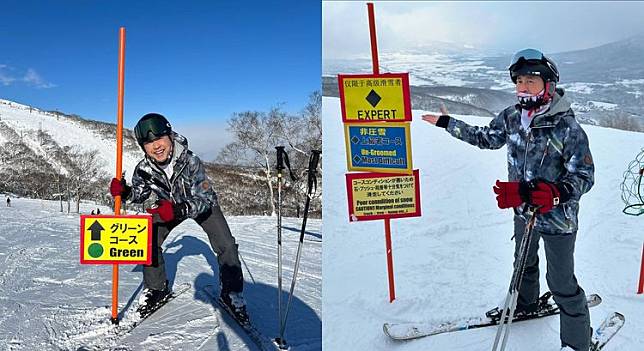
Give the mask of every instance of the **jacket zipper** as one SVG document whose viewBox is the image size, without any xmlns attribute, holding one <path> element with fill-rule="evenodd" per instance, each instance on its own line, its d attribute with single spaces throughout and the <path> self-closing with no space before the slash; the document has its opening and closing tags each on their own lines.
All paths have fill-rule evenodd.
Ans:
<svg viewBox="0 0 644 351">
<path fill-rule="evenodd" d="M 528 137 L 526 143 L 526 147 L 524 157 L 524 172 L 523 174 L 524 180 L 528 181 L 527 176 L 527 168 L 526 170 L 527 164 L 527 155 L 529 147 L 529 144 L 532 138 L 531 128 L 528 131 Z"/>
<path fill-rule="evenodd" d="M 551 140 L 549 137 L 543 154 L 542 158 L 540 162 L 539 168 L 541 168 L 545 159 L 545 158 L 548 153 L 548 149 L 551 142 Z"/>
</svg>

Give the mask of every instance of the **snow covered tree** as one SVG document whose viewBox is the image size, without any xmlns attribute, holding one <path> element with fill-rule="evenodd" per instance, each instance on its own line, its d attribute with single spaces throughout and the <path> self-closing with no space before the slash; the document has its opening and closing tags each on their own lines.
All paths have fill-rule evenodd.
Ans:
<svg viewBox="0 0 644 351">
<path fill-rule="evenodd" d="M 109 183 L 105 179 L 109 178 L 106 173 L 102 170 L 103 166 L 96 150 L 88 151 L 83 151 L 75 147 L 70 149 L 68 155 L 74 166 L 69 168 L 69 187 L 77 201 L 76 211 L 78 214 L 81 199 L 84 197 L 90 197 L 95 194 L 95 189 Z"/>
<path fill-rule="evenodd" d="M 317 91 L 309 95 L 309 101 L 300 113 L 290 115 L 276 107 L 267 112 L 249 111 L 234 114 L 228 121 L 228 131 L 233 135 L 233 142 L 225 146 L 223 150 L 219 153 L 217 161 L 223 164 L 245 167 L 246 174 L 250 176 L 256 176 L 258 168 L 268 193 L 260 197 L 268 198 L 267 207 L 272 215 L 276 213 L 274 197 L 276 175 L 273 171 L 276 161 L 276 152 L 275 147 L 281 145 L 289 145 L 286 150 L 290 157 L 293 171 L 299 173 L 299 180 L 295 182 L 287 181 L 285 185 L 285 194 L 293 192 L 294 196 L 285 197 L 284 206 L 295 209 L 293 215 L 300 215 L 299 207 L 304 201 L 306 194 L 306 171 L 311 149 L 321 149 L 322 139 L 321 112 L 321 93 Z M 320 208 L 318 200 L 311 206 L 315 211 Z"/>
<path fill-rule="evenodd" d="M 272 200 L 273 196 L 273 179 L 271 171 L 274 163 L 275 153 L 275 146 L 280 140 L 280 127 L 285 115 L 279 108 L 273 108 L 269 112 L 249 111 L 234 114 L 228 121 L 228 131 L 232 133 L 234 140 L 233 142 L 225 146 L 218 156 L 218 159 L 221 163 L 239 166 L 244 165 L 259 168 L 261 172 L 270 195 L 268 203 L 272 216 L 276 213 L 275 205 Z"/>
</svg>

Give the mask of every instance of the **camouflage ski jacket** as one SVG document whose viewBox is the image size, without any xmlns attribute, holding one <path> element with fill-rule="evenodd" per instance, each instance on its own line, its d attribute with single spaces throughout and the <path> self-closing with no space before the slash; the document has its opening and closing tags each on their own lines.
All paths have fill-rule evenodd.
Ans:
<svg viewBox="0 0 644 351">
<path fill-rule="evenodd" d="M 217 197 L 205 172 L 202 161 L 189 150 L 186 138 L 174 132 L 172 136 L 173 144 L 173 156 L 169 166 L 174 168 L 172 176 L 169 180 L 165 173 L 147 156 L 137 164 L 132 177 L 132 190 L 128 200 L 135 203 L 140 203 L 146 200 L 154 192 L 158 199 L 169 199 L 176 203 L 188 203 L 188 217 L 195 218 L 208 210 L 213 206 L 218 206 Z"/>
<path fill-rule="evenodd" d="M 484 149 L 498 149 L 507 144 L 507 161 L 509 181 L 541 179 L 556 183 L 566 182 L 573 189 L 570 200 L 555 207 L 547 213 L 538 216 L 535 229 L 545 234 L 573 233 L 577 230 L 579 203 L 580 197 L 591 189 L 594 183 L 594 165 L 586 134 L 576 120 L 568 100 L 563 97 L 564 91 L 558 88 L 550 107 L 546 112 L 534 117 L 528 131 L 521 126 L 521 113 L 518 105 L 506 108 L 485 127 L 471 126 L 452 117 L 446 129 L 452 136 Z M 526 221 L 525 204 L 513 210 Z"/>
</svg>

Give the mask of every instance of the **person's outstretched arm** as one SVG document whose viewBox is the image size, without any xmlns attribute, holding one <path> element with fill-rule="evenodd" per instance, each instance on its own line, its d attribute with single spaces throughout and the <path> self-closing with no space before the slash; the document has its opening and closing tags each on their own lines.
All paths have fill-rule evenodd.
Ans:
<svg viewBox="0 0 644 351">
<path fill-rule="evenodd" d="M 488 126 L 484 127 L 472 126 L 462 121 L 456 119 L 448 115 L 447 110 L 443 104 L 441 107 L 441 115 L 426 114 L 422 116 L 423 120 L 438 127 L 445 128 L 447 132 L 456 138 L 483 149 L 498 149 L 505 145 L 506 141 L 505 115 L 505 111 L 502 112 L 493 119 Z"/>
</svg>

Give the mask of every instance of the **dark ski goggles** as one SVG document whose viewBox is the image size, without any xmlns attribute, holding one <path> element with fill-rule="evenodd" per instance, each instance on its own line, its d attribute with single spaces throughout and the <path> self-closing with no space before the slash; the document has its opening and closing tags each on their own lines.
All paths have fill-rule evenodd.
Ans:
<svg viewBox="0 0 644 351">
<path fill-rule="evenodd" d="M 135 136 L 137 140 L 140 144 L 152 141 L 162 136 L 166 135 L 170 135 L 172 131 L 171 126 L 167 121 L 163 121 L 159 119 L 154 118 L 139 121 L 135 129 Z"/>
<path fill-rule="evenodd" d="M 514 71 L 521 65 L 528 63 L 540 63 L 546 65 L 553 73 L 556 77 L 560 76 L 558 70 L 545 56 L 541 51 L 531 48 L 527 48 L 519 51 L 513 55 L 510 63 L 509 70 Z"/>
</svg>

